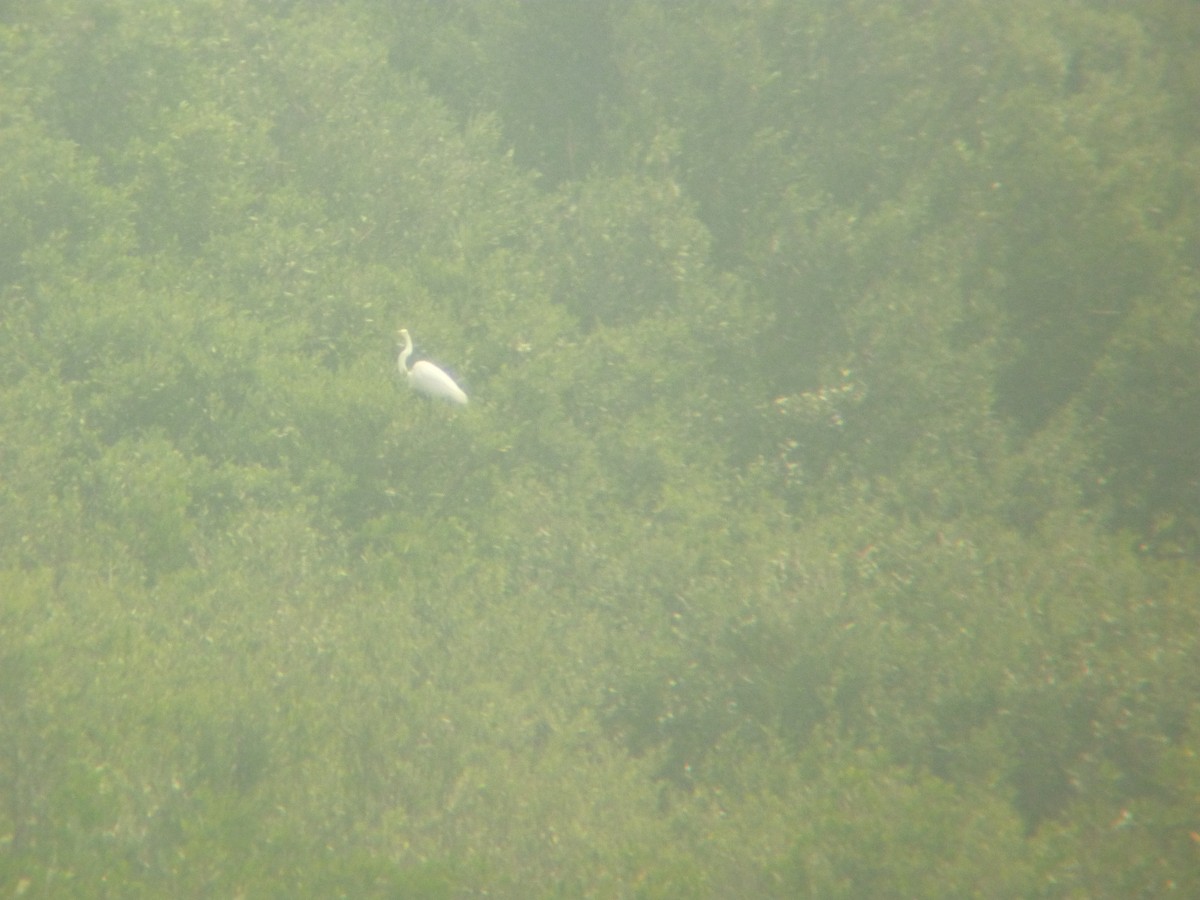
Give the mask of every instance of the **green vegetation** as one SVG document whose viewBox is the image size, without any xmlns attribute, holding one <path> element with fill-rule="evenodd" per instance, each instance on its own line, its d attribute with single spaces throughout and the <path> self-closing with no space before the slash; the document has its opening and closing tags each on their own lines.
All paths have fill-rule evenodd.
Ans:
<svg viewBox="0 0 1200 900">
<path fill-rule="evenodd" d="M 36 0 L 0 6 L 0 895 L 31 897 L 1200 897 L 1200 25 L 1200 5 L 1182 1 L 747 2 L 719 4 L 245 0 Z M 407 391 L 395 368 L 394 332 L 402 324 L 472 395 L 463 411 L 432 405 Z"/>
</svg>

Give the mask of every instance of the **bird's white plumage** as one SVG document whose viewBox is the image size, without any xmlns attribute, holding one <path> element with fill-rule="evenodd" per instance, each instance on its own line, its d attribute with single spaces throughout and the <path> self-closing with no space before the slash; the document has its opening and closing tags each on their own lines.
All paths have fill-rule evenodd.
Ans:
<svg viewBox="0 0 1200 900">
<path fill-rule="evenodd" d="M 403 344 L 398 360 L 398 369 L 407 376 L 410 387 L 417 392 L 433 398 L 445 400 L 460 405 L 467 405 L 468 397 L 449 375 L 434 364 L 424 360 L 418 361 L 409 368 L 407 362 L 412 350 L 412 341 L 407 329 L 400 329 L 398 334 Z"/>
</svg>

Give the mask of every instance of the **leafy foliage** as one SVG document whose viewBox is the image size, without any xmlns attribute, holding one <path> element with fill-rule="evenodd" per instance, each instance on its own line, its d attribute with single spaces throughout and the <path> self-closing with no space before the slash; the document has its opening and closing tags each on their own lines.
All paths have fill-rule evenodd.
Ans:
<svg viewBox="0 0 1200 900">
<path fill-rule="evenodd" d="M 0 10 L 0 891 L 15 895 L 564 896 L 1141 896 L 1198 894 L 1200 684 L 1197 264 L 1197 10 L 1177 4 L 743 3 L 688 9 L 663 4 L 115 2 L 48 0 Z M 399 387 L 393 340 L 402 325 L 469 390 L 467 409 L 434 407 Z"/>
</svg>

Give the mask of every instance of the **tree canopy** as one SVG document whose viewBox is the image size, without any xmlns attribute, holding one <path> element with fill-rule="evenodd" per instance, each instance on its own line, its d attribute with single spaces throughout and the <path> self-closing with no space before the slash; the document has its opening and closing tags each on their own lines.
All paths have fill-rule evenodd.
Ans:
<svg viewBox="0 0 1200 900">
<path fill-rule="evenodd" d="M 1184 2 L 744 2 L 723 4 L 204 0 L 42 0 L 0 6 L 0 887 L 12 896 L 1041 897 L 1200 895 L 1200 63 L 1200 5 Z M 406 391 L 395 362 L 399 326 L 468 390 L 471 405 L 452 410 Z"/>
</svg>

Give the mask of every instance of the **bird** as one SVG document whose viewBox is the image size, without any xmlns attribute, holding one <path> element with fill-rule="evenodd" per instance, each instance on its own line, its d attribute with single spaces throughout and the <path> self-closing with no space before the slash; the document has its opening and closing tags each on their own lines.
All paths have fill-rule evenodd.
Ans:
<svg viewBox="0 0 1200 900">
<path fill-rule="evenodd" d="M 407 376 L 410 387 L 415 391 L 431 398 L 443 400 L 460 405 L 466 405 L 469 399 L 463 391 L 447 373 L 431 362 L 420 359 L 409 368 L 407 363 L 412 351 L 412 342 L 408 330 L 403 328 L 398 331 L 398 336 L 402 344 L 398 360 L 398 369 Z"/>
</svg>

